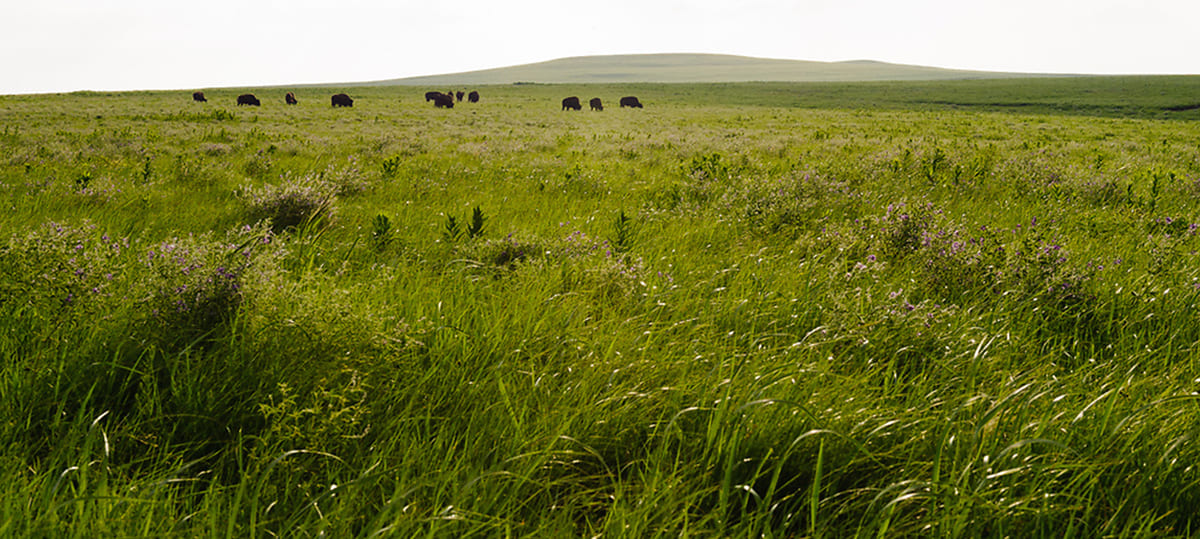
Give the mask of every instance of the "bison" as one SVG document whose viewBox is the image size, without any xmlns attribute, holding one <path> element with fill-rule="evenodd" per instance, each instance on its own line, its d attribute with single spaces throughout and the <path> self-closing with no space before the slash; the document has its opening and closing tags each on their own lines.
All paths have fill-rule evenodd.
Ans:
<svg viewBox="0 0 1200 539">
<path fill-rule="evenodd" d="M 440 95 L 444 95 L 440 92 L 434 91 L 430 91 L 425 93 L 426 102 L 436 99 Z"/>
<path fill-rule="evenodd" d="M 193 101 L 198 102 L 205 102 L 207 101 L 205 97 L 203 92 L 197 91 L 192 93 Z"/>
<path fill-rule="evenodd" d="M 562 110 L 568 110 L 568 109 L 577 111 L 582 110 L 582 107 L 578 97 L 572 96 L 562 100 Z"/>
<path fill-rule="evenodd" d="M 243 105 L 260 106 L 260 101 L 252 94 L 242 94 L 237 97 L 237 105 L 239 106 Z"/>
<path fill-rule="evenodd" d="M 341 94 L 336 94 L 331 97 L 331 107 L 353 107 L 353 100 L 348 95 L 344 93 L 339 93 Z"/>
<path fill-rule="evenodd" d="M 436 95 L 432 96 L 432 100 L 433 100 L 436 108 L 454 108 L 454 98 L 452 94 L 435 93 Z M 427 94 L 427 101 L 429 100 L 429 96 Z"/>
<path fill-rule="evenodd" d="M 290 105 L 294 105 L 298 103 L 298 102 L 293 92 L 288 92 L 285 96 L 285 100 L 286 104 Z"/>
<path fill-rule="evenodd" d="M 455 95 L 458 102 L 462 102 L 465 95 L 463 91 L 457 91 Z"/>
<path fill-rule="evenodd" d="M 596 111 L 603 111 L 602 100 L 597 97 L 596 98 L 592 98 L 589 102 L 591 110 Z"/>
<path fill-rule="evenodd" d="M 478 92 L 476 91 L 471 91 L 468 95 L 468 101 L 472 103 L 475 103 L 479 102 L 480 97 Z"/>
<path fill-rule="evenodd" d="M 627 96 L 620 99 L 620 107 L 644 108 L 640 102 L 637 97 L 631 96 Z"/>
</svg>

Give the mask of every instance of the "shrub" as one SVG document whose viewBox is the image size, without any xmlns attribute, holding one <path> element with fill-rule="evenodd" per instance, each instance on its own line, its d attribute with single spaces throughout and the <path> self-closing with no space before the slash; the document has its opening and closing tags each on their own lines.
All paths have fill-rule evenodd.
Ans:
<svg viewBox="0 0 1200 539">
<path fill-rule="evenodd" d="M 262 186 L 261 188 L 244 187 L 240 195 L 249 208 L 249 217 L 252 222 L 269 220 L 273 231 L 278 232 L 297 227 L 307 221 L 320 217 L 332 217 L 335 213 L 334 203 L 340 187 L 320 176 L 307 175 L 294 178 L 284 175 L 280 184 Z"/>
<path fill-rule="evenodd" d="M 575 231 L 563 239 L 550 253 L 561 259 L 563 266 L 564 286 L 568 288 L 589 291 L 596 300 L 607 302 L 630 297 L 645 290 L 648 271 L 642 259 L 634 257 L 618 250 L 611 241 L 594 238 L 581 231 Z M 660 274 L 661 278 L 669 280 L 671 276 Z M 618 216 L 618 223 L 621 219 L 623 213 Z"/>
<path fill-rule="evenodd" d="M 271 171 L 274 166 L 274 162 L 269 152 L 265 152 L 261 150 L 245 162 L 244 168 L 244 172 L 249 176 L 257 178 L 261 178 L 267 176 Z"/>
<path fill-rule="evenodd" d="M 543 257 L 548 250 L 540 242 L 526 239 L 519 239 L 510 234 L 506 238 L 498 240 L 487 240 L 467 244 L 464 248 L 464 254 L 469 258 L 483 265 L 501 268 L 514 269 L 517 264 L 531 259 Z"/>
<path fill-rule="evenodd" d="M 370 188 L 371 184 L 367 179 L 366 175 L 362 173 L 355 158 L 352 156 L 347 159 L 347 165 L 340 167 L 331 165 L 318 175 L 320 180 L 336 187 L 336 194 L 342 196 L 360 193 Z"/>
<path fill-rule="evenodd" d="M 754 228 L 769 234 L 801 231 L 821 222 L 823 218 L 832 215 L 857 213 L 856 206 L 862 197 L 848 183 L 834 176 L 807 171 L 793 171 L 781 175 L 743 183 L 729 190 L 721 202 L 728 213 L 742 217 Z"/>
</svg>

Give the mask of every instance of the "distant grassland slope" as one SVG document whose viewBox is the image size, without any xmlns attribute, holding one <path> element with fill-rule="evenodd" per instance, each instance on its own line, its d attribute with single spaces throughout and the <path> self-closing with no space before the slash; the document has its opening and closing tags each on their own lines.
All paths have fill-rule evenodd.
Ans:
<svg viewBox="0 0 1200 539">
<path fill-rule="evenodd" d="M 970 79 L 1027 77 L 1039 75 L 958 70 L 868 61 L 823 62 L 758 58 L 730 55 L 677 53 L 572 57 L 530 64 L 468 72 L 405 78 L 368 82 L 362 85 L 466 85 L 509 84 L 521 82 L 550 83 L 729 82 L 772 81 L 779 82 L 837 82 Z"/>
</svg>

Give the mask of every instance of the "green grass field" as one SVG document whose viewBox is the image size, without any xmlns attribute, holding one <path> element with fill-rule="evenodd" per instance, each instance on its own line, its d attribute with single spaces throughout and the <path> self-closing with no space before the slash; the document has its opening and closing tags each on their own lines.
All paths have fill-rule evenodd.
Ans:
<svg viewBox="0 0 1200 539">
<path fill-rule="evenodd" d="M 206 90 L 209 103 L 191 103 L 190 91 L 0 96 L 0 521 L 0 537 L 414 537 L 1189 537 L 1200 532 L 1194 509 L 1200 504 L 1200 317 L 1200 128 L 1196 77 L 1145 77 L 889 83 L 485 86 L 481 103 L 436 110 L 414 87 L 255 89 L 262 107 L 236 107 L 237 89 Z M 562 112 L 558 103 L 568 95 L 605 100 L 604 112 Z M 333 110 L 328 95 L 347 90 L 355 107 Z M 645 109 L 619 109 L 623 95 L 638 95 Z M 301 104 L 283 105 L 291 89 Z"/>
</svg>

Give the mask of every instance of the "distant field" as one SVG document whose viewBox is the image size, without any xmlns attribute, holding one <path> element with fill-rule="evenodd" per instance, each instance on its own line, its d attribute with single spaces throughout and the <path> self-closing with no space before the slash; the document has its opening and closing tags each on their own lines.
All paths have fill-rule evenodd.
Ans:
<svg viewBox="0 0 1200 539">
<path fill-rule="evenodd" d="M 487 96 L 526 101 L 544 100 L 547 107 L 553 107 L 566 95 L 603 96 L 611 105 L 621 94 L 634 93 L 660 106 L 682 107 L 707 106 L 742 106 L 855 110 L 968 111 L 1155 119 L 1200 120 L 1200 76 L 1113 76 L 1109 77 L 1059 77 L 974 80 L 877 81 L 865 82 L 806 82 L 585 84 L 519 84 L 485 85 L 431 84 L 414 87 L 335 87 L 311 90 L 322 93 L 341 91 L 401 99 L 420 99 L 426 90 L 479 89 Z"/>
<path fill-rule="evenodd" d="M 1200 77 L 1081 78 L 840 83 L 446 85 L 316 88 L 205 89 L 208 103 L 193 103 L 190 91 L 0 96 L 0 496 L 2 537 L 688 537 L 1192 537 L 1200 527 L 1200 396 Z M 425 90 L 480 90 L 482 102 L 436 110 Z M 562 97 L 603 98 L 605 111 L 561 112 Z M 331 108 L 328 96 L 345 90 L 354 108 Z M 238 93 L 257 93 L 262 107 L 236 107 Z M 644 110 L 616 106 L 626 94 L 640 97 Z"/>
<path fill-rule="evenodd" d="M 773 59 L 711 54 L 637 54 L 563 58 L 544 62 L 469 72 L 378 81 L 365 84 L 382 85 L 509 84 L 518 82 L 591 84 L 604 83 L 716 83 L 762 81 L 789 82 L 854 82 L 892 80 L 926 80 L 1028 78 L 1038 75 L 1011 73 L 959 70 L 868 61 L 825 62 Z"/>
</svg>

